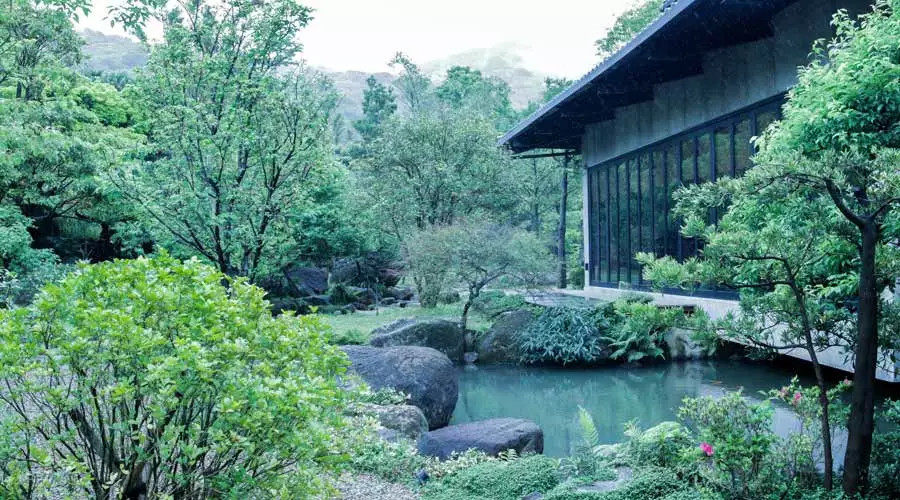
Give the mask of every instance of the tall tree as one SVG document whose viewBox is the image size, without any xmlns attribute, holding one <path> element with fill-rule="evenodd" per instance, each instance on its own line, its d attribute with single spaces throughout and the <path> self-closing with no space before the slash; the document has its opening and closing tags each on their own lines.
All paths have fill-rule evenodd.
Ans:
<svg viewBox="0 0 900 500">
<path fill-rule="evenodd" d="M 150 150 L 141 165 L 119 170 L 112 180 L 128 197 L 140 206 L 146 225 L 160 242 L 189 255 L 203 256 L 228 275 L 244 275 L 255 281 L 271 270 L 279 255 L 291 254 L 299 244 L 296 223 L 309 192 L 306 183 L 313 171 L 331 165 L 330 119 L 338 99 L 329 80 L 292 62 L 301 49 L 296 33 L 309 22 L 311 10 L 292 0 L 230 0 L 223 2 L 199 1 L 151 11 L 165 26 L 165 42 L 154 46 L 148 65 L 134 82 L 148 133 Z"/>
<path fill-rule="evenodd" d="M 900 200 L 900 69 L 896 50 L 900 43 L 900 0 L 882 0 L 877 3 L 873 12 L 855 20 L 842 10 L 832 20 L 837 32 L 833 40 L 816 44 L 812 63 L 800 71 L 798 84 L 789 94 L 782 121 L 769 129 L 762 139 L 757 178 L 766 183 L 779 183 L 794 187 L 797 196 L 826 200 L 842 217 L 846 225 L 840 234 L 858 250 L 858 313 L 853 387 L 847 449 L 844 462 L 843 488 L 848 495 L 864 492 L 867 484 L 874 426 L 874 394 L 879 338 L 878 321 L 882 291 L 892 282 L 878 272 L 879 264 L 898 251 L 897 210 Z"/>
<path fill-rule="evenodd" d="M 354 123 L 354 127 L 360 134 L 364 141 L 370 141 L 377 137 L 384 122 L 397 111 L 396 99 L 392 89 L 377 81 L 374 75 L 368 77 L 363 96 L 362 110 L 364 117 Z"/>
<path fill-rule="evenodd" d="M 632 7 L 617 18 L 612 28 L 601 38 L 595 42 L 598 57 L 605 59 L 612 55 L 633 39 L 640 32 L 660 16 L 663 0 L 639 0 Z"/>
</svg>

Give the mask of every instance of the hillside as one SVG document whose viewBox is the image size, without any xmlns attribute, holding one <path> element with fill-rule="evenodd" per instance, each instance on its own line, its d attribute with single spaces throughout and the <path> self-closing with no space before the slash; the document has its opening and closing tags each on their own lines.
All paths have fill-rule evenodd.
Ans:
<svg viewBox="0 0 900 500">
<path fill-rule="evenodd" d="M 421 65 L 424 72 L 437 82 L 441 80 L 448 69 L 454 66 L 468 66 L 481 71 L 486 75 L 501 78 L 510 85 L 512 103 L 515 108 L 524 108 L 529 102 L 538 98 L 542 94 L 545 75 L 529 70 L 513 44 L 505 44 L 496 47 L 464 51 L 441 59 L 426 62 Z M 147 60 L 147 52 L 140 43 L 125 37 L 88 30 L 81 33 L 85 41 L 83 51 L 87 57 L 83 65 L 86 71 L 128 72 L 145 64 Z M 323 68 L 317 68 L 333 79 L 336 88 L 343 95 L 338 109 L 348 125 L 361 118 L 363 94 L 370 73 L 358 71 L 335 71 Z M 391 83 L 395 77 L 386 71 L 375 74 L 377 80 L 385 85 Z"/>
<path fill-rule="evenodd" d="M 86 57 L 82 65 L 85 70 L 90 71 L 117 72 L 129 72 L 135 68 L 142 66 L 146 63 L 148 55 L 143 45 L 127 37 L 106 34 L 91 30 L 86 30 L 80 33 L 85 42 L 83 52 Z"/>
</svg>

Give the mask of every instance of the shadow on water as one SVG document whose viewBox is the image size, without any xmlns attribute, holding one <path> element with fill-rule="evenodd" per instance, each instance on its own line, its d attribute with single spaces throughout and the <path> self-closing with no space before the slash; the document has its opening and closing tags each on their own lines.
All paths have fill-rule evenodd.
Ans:
<svg viewBox="0 0 900 500">
<path fill-rule="evenodd" d="M 576 414 L 579 404 L 593 415 L 602 443 L 622 442 L 624 423 L 635 419 L 643 429 L 667 420 L 674 420 L 683 397 L 719 396 L 726 392 L 743 388 L 745 395 L 757 400 L 763 399 L 759 392 L 781 387 L 789 383 L 794 373 L 770 365 L 725 361 L 706 361 L 701 362 L 665 363 L 637 368 L 611 367 L 580 369 L 504 366 L 460 368 L 460 395 L 452 423 L 459 423 L 501 417 L 514 417 L 534 420 L 545 432 L 545 454 L 552 456 L 566 456 L 579 443 L 580 435 Z M 776 406 L 774 429 L 781 436 L 799 429 L 799 421 L 788 407 Z M 835 456 L 837 464 L 843 455 L 843 446 L 837 446 Z M 813 379 L 801 377 L 801 384 L 812 385 Z"/>
</svg>

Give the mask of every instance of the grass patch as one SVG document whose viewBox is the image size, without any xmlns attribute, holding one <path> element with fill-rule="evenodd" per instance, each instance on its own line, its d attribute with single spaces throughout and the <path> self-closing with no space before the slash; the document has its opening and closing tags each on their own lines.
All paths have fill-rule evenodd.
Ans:
<svg viewBox="0 0 900 500">
<path fill-rule="evenodd" d="M 333 329 L 333 338 L 338 339 L 352 338 L 358 343 L 365 343 L 370 332 L 374 329 L 392 322 L 398 319 L 409 318 L 439 318 L 454 321 L 459 321 L 462 309 L 462 303 L 439 305 L 433 308 L 423 308 L 419 306 L 412 306 L 404 308 L 394 307 L 385 307 L 375 311 L 358 311 L 354 313 L 345 315 L 329 314 L 320 314 L 316 316 Z M 490 327 L 491 321 L 482 315 L 470 313 L 467 328 L 478 331 L 485 331 Z"/>
</svg>

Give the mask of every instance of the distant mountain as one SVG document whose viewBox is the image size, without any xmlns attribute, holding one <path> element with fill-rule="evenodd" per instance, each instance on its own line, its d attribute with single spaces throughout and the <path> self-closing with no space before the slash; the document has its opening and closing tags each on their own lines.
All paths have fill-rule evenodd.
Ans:
<svg viewBox="0 0 900 500">
<path fill-rule="evenodd" d="M 146 64 L 149 55 L 143 45 L 132 39 L 122 36 L 106 34 L 91 30 L 86 30 L 80 33 L 85 42 L 82 50 L 86 57 L 82 65 L 85 70 L 92 71 L 115 72 L 129 72 Z"/>
<path fill-rule="evenodd" d="M 509 43 L 490 48 L 469 50 L 440 59 L 421 64 L 422 70 L 436 82 L 443 79 L 448 69 L 454 66 L 468 66 L 478 70 L 488 76 L 497 77 L 507 82 L 511 90 L 511 100 L 514 108 L 524 108 L 530 101 L 537 100 L 542 94 L 546 75 L 528 69 L 518 51 L 519 46 Z M 82 67 L 86 70 L 113 72 L 128 72 L 147 63 L 148 54 L 143 45 L 127 37 L 106 34 L 91 30 L 80 33 L 85 41 L 83 51 L 87 57 Z M 358 71 L 337 71 L 317 68 L 334 80 L 336 89 L 343 95 L 338 110 L 349 126 L 362 117 L 363 93 L 370 73 Z M 380 83 L 388 85 L 395 81 L 396 75 L 384 71 L 374 75 Z"/>
<path fill-rule="evenodd" d="M 509 84 L 511 92 L 510 97 L 514 108 L 524 108 L 532 101 L 539 99 L 544 89 L 544 81 L 548 75 L 527 69 L 524 61 L 518 52 L 521 46 L 514 43 L 508 43 L 485 49 L 474 49 L 462 52 L 437 60 L 422 64 L 422 70 L 436 81 L 443 79 L 447 70 L 454 66 L 467 66 L 480 71 L 486 76 L 497 77 L 503 80 Z"/>
</svg>

